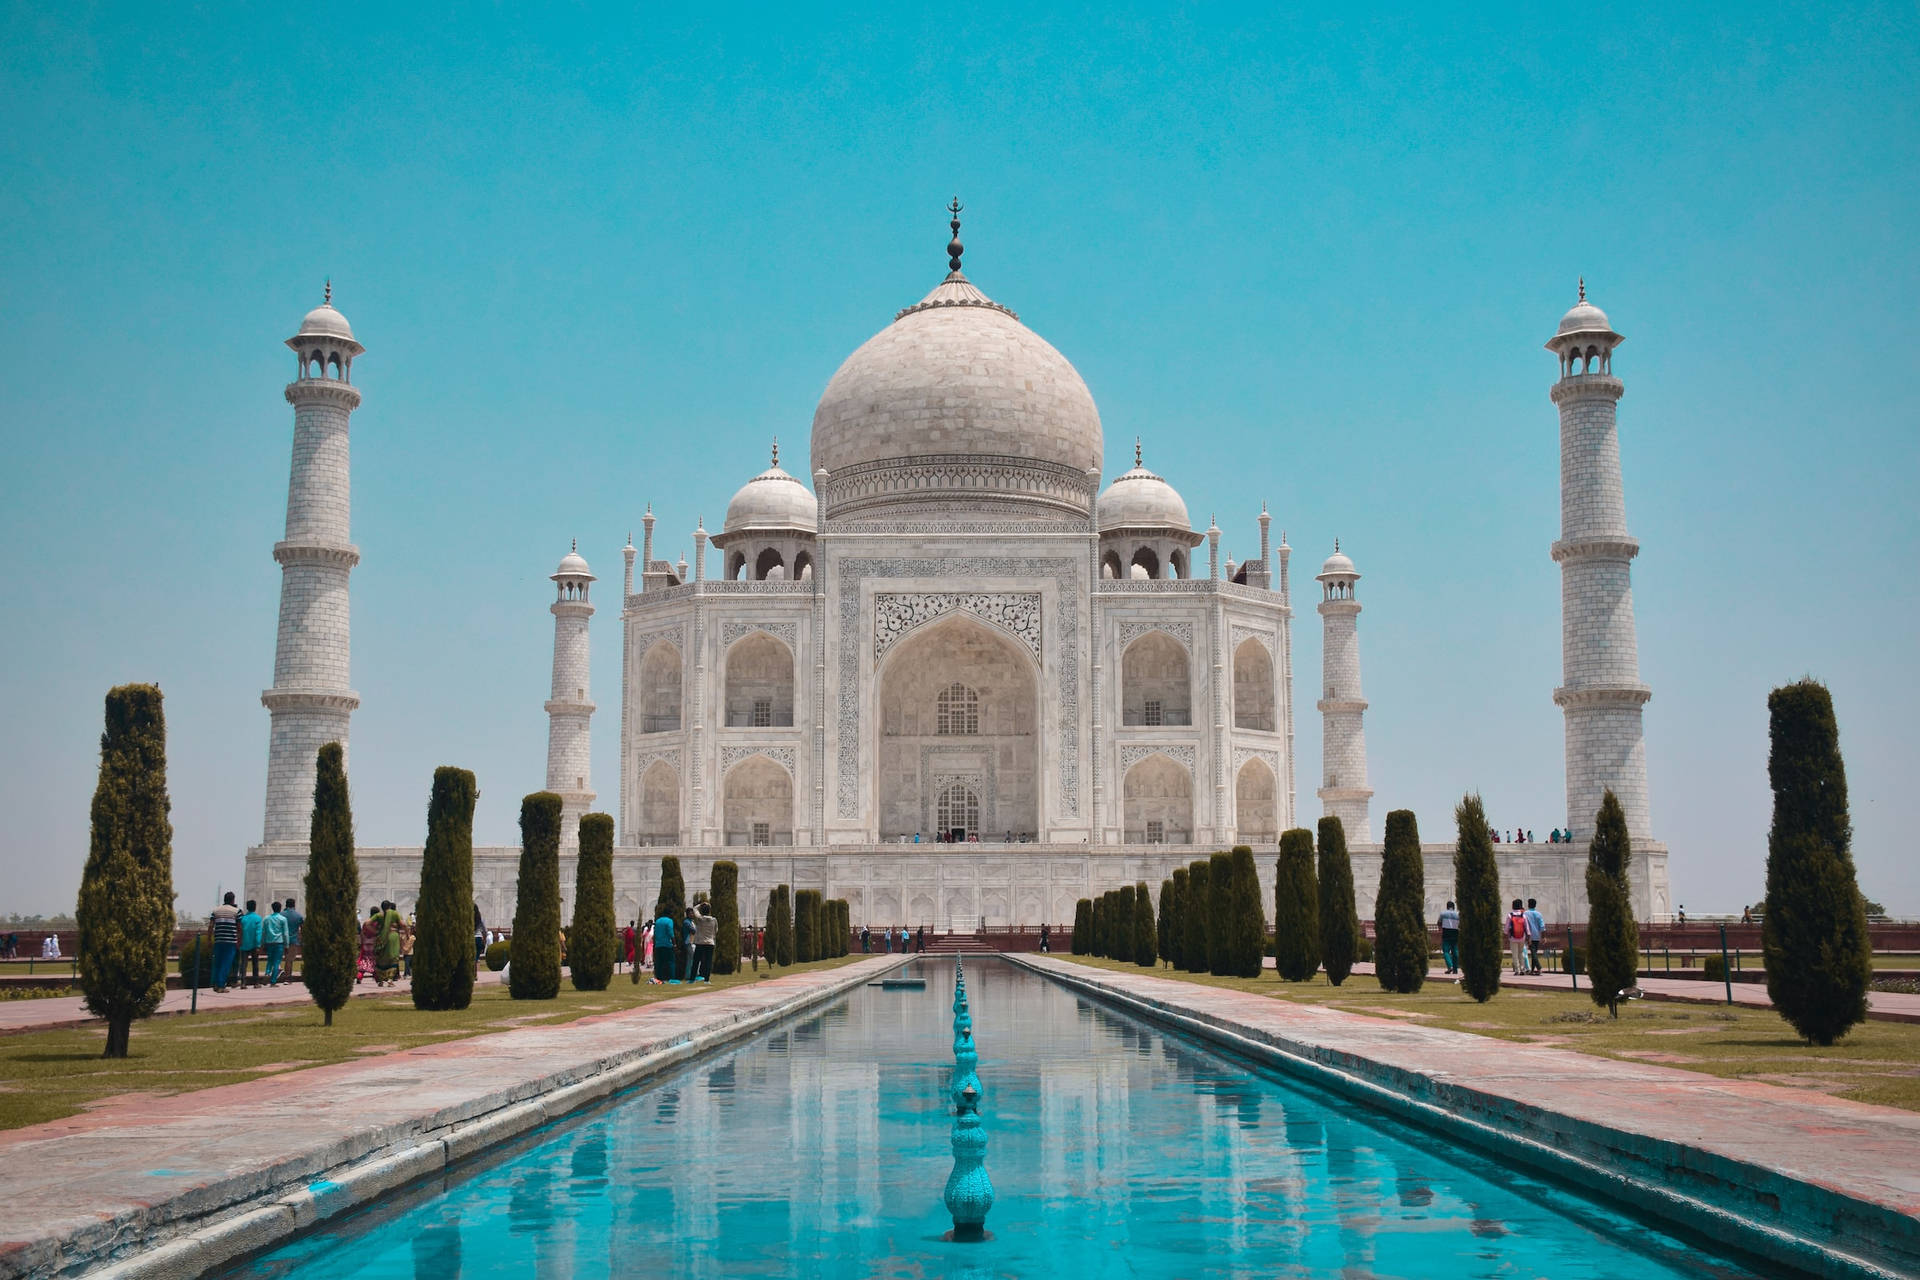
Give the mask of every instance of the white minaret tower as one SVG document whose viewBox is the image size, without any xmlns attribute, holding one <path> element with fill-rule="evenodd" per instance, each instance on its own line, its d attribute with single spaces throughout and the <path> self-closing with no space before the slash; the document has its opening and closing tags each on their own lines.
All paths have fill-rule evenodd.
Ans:
<svg viewBox="0 0 1920 1280">
<path fill-rule="evenodd" d="M 283 570 L 273 684 L 261 697 L 271 717 L 263 844 L 309 842 L 318 748 L 331 741 L 347 744 L 350 715 L 360 701 L 349 685 L 349 577 L 360 556 L 350 537 L 349 417 L 362 398 L 350 380 L 351 363 L 363 351 L 344 316 L 332 307 L 329 280 L 322 306 L 309 312 L 287 346 L 296 353 L 299 372 L 283 393 L 295 412 L 285 534 L 272 553 Z"/>
<path fill-rule="evenodd" d="M 596 579 L 577 550 L 577 540 L 550 577 L 557 587 L 557 600 L 549 607 L 555 619 L 552 691 L 545 708 L 550 718 L 546 788 L 563 798 L 561 847 L 568 852 L 578 850 L 579 818 L 589 811 L 596 795 L 590 788 L 590 722 L 595 706 L 587 694 L 590 686 L 589 621 L 595 610 L 589 600 L 589 585 Z"/>
<path fill-rule="evenodd" d="M 1368 783 L 1363 717 L 1368 705 L 1363 696 L 1357 645 L 1357 617 L 1362 607 L 1355 597 L 1355 586 L 1360 576 L 1349 557 L 1341 553 L 1336 539 L 1334 553 L 1325 562 L 1316 579 L 1323 584 L 1323 599 L 1317 608 L 1324 620 L 1323 671 L 1324 696 L 1316 703 L 1323 716 L 1323 785 L 1318 791 L 1325 815 L 1340 818 L 1349 844 L 1372 844 L 1368 806 L 1373 793 Z"/>
<path fill-rule="evenodd" d="M 1562 530 L 1551 555 L 1562 567 L 1563 684 L 1553 695 L 1564 712 L 1567 824 L 1579 840 L 1589 838 L 1605 789 L 1613 790 L 1624 810 L 1630 836 L 1639 841 L 1651 839 L 1641 710 L 1652 694 L 1639 678 L 1629 567 L 1640 546 L 1626 528 L 1616 415 L 1624 384 L 1611 373 L 1611 353 L 1625 339 L 1612 330 L 1605 314 L 1587 300 L 1582 279 L 1576 306 L 1565 314 L 1547 348 L 1559 356 L 1560 376 L 1550 395 L 1560 414 Z"/>
</svg>

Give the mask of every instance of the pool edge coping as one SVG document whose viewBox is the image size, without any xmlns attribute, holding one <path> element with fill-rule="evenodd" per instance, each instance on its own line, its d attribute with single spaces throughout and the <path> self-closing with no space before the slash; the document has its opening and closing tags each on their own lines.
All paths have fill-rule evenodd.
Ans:
<svg viewBox="0 0 1920 1280">
<path fill-rule="evenodd" d="M 1810 1195 L 1854 1207 L 1861 1217 L 1908 1217 L 1892 1208 L 1667 1137 L 1603 1123 L 1509 1098 L 1456 1077 L 1442 1078 L 1344 1049 L 1345 1066 L 1323 1061 L 1316 1046 L 1212 1013 L 1158 1001 L 1115 985 L 1105 969 L 1055 969 L 1072 962 L 1032 963 L 1032 957 L 1008 953 L 1007 958 L 1028 971 L 1122 1008 L 1132 1016 L 1170 1026 L 1248 1058 L 1270 1064 L 1338 1094 L 1379 1107 L 1387 1113 L 1504 1159 L 1514 1158 L 1565 1181 L 1770 1262 L 1838 1280 L 1897 1280 L 1919 1274 L 1920 1258 L 1886 1252 L 1870 1257 L 1828 1246 L 1810 1235 L 1756 1220 L 1737 1209 L 1691 1195 L 1553 1144 L 1579 1131 L 1590 1138 L 1600 1134 L 1710 1161 L 1718 1173 L 1752 1170 L 1794 1184 Z M 1484 1120 L 1415 1096 L 1396 1081 L 1406 1077 L 1418 1077 L 1438 1095 L 1465 1093 L 1500 1111 L 1513 1129 L 1499 1129 Z M 1549 1116 L 1563 1126 L 1555 1133 L 1538 1123 Z M 1363 1067 L 1376 1069 L 1379 1079 L 1360 1074 Z M 1750 1188 L 1754 1195 L 1768 1194 L 1757 1185 Z M 1180 981 L 1142 972 L 1160 981 Z"/>
<path fill-rule="evenodd" d="M 264 1251 L 391 1191 L 572 1115 L 604 1099 L 847 994 L 915 957 L 901 954 L 889 965 L 864 969 L 861 956 L 821 984 L 779 1004 L 744 1016 L 728 1016 L 662 1043 L 653 1042 L 598 1059 L 598 1070 L 577 1062 L 536 1077 L 504 1084 L 462 1107 L 460 1119 L 406 1135 L 401 1142 L 363 1152 L 251 1194 L 240 1194 L 210 1210 L 154 1221 L 167 1202 L 151 1201 L 140 1211 L 102 1218 L 77 1231 L 62 1223 L 53 1237 L 21 1242 L 24 1265 L 16 1271 L 0 1256 L 0 1271 L 23 1280 L 84 1275 L 89 1280 L 189 1280 Z M 194 1187 L 176 1199 L 202 1199 L 217 1193 L 218 1185 Z M 238 1186 L 252 1179 L 238 1173 L 225 1181 Z M 632 1014 L 658 1005 L 646 1005 L 622 1012 Z"/>
</svg>

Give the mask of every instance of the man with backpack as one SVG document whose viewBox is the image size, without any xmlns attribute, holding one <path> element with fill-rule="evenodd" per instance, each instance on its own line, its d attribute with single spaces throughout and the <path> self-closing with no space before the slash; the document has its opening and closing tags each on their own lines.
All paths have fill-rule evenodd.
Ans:
<svg viewBox="0 0 1920 1280">
<path fill-rule="evenodd" d="M 1526 914 L 1520 899 L 1516 898 L 1512 902 L 1511 909 L 1506 924 L 1506 930 L 1513 973 L 1517 976 L 1527 973 L 1526 953 L 1528 934 Z"/>
</svg>

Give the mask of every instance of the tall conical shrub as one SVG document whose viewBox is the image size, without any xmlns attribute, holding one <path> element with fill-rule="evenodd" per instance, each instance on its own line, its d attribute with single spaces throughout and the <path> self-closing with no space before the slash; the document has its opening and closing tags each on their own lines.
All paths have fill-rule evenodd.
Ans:
<svg viewBox="0 0 1920 1280">
<path fill-rule="evenodd" d="M 801 889 L 795 895 L 794 920 L 794 954 L 797 963 L 806 963 L 819 959 L 819 917 L 818 912 L 819 890 Z"/>
<path fill-rule="evenodd" d="M 1871 947 L 1864 901 L 1855 881 L 1846 777 L 1831 696 L 1823 684 L 1807 679 L 1772 690 L 1768 700 L 1770 723 L 1769 779 L 1774 795 L 1773 821 L 1769 835 L 1762 939 L 1768 991 L 1775 1007 L 1810 1044 L 1830 1045 L 1867 1016 L 1867 992 L 1871 974 Z"/>
<path fill-rule="evenodd" d="M 783 967 L 795 964 L 793 900 L 790 885 L 782 884 L 776 887 L 773 908 L 773 925 L 777 930 L 777 937 L 773 941 L 773 946 L 777 947 L 777 963 Z"/>
<path fill-rule="evenodd" d="M 1131 957 L 1138 966 L 1151 968 L 1157 963 L 1158 951 L 1154 906 L 1147 884 L 1143 881 L 1135 883 L 1133 896 L 1134 910 Z"/>
<path fill-rule="evenodd" d="M 710 904 L 717 920 L 717 933 L 713 966 L 715 973 L 722 975 L 736 973 L 740 969 L 741 931 L 738 901 L 738 865 L 730 860 L 718 860 L 713 865 L 710 878 Z"/>
<path fill-rule="evenodd" d="M 314 1002 L 323 1012 L 325 1025 L 331 1026 L 333 1013 L 347 1003 L 355 984 L 360 939 L 358 909 L 359 881 L 350 800 L 342 745 L 336 742 L 318 749 L 314 803 L 310 828 L 309 862 L 303 885 L 306 913 L 301 932 L 302 977 Z"/>
<path fill-rule="evenodd" d="M 1457 842 L 1454 862 L 1456 899 L 1461 919 L 1459 946 L 1462 990 L 1478 1002 L 1485 1002 L 1498 992 L 1501 980 L 1503 914 L 1500 897 L 1499 873 L 1481 798 L 1470 794 L 1456 807 Z"/>
<path fill-rule="evenodd" d="M 605 991 L 611 980 L 619 946 L 615 913 L 612 863 L 614 839 L 614 820 L 608 813 L 584 814 L 579 821 L 579 843 L 573 923 L 567 934 L 567 966 L 574 988 L 583 991 Z"/>
<path fill-rule="evenodd" d="M 1207 917 L 1210 902 L 1209 863 L 1205 858 L 1191 862 L 1188 868 L 1188 892 L 1183 911 L 1182 955 L 1187 972 L 1204 973 L 1209 972 L 1208 953 L 1212 923 Z"/>
<path fill-rule="evenodd" d="M 1360 931 L 1356 908 L 1352 872 L 1341 819 L 1328 815 L 1320 819 L 1318 826 L 1318 859 L 1319 919 L 1322 965 L 1332 986 L 1339 986 L 1349 974 L 1356 958 Z"/>
<path fill-rule="evenodd" d="M 1265 914 L 1254 855 L 1249 845 L 1234 846 L 1230 854 L 1229 916 L 1226 923 L 1226 972 L 1231 976 L 1256 979 L 1262 972 L 1265 943 Z"/>
<path fill-rule="evenodd" d="M 1429 965 L 1429 938 L 1425 923 L 1424 863 L 1420 850 L 1416 816 L 1410 809 L 1390 811 L 1387 816 L 1380 882 L 1374 906 L 1375 938 L 1374 956 L 1375 972 L 1382 989 L 1407 995 L 1421 990 Z"/>
<path fill-rule="evenodd" d="M 1111 901 L 1110 893 L 1103 893 L 1093 900 L 1093 920 L 1092 939 L 1089 953 L 1099 958 L 1105 958 L 1108 953 L 1107 927 Z"/>
<path fill-rule="evenodd" d="M 522 841 L 513 924 L 511 961 L 508 967 L 509 993 L 513 999 L 552 999 L 558 995 L 561 976 L 561 915 L 558 859 L 563 798 L 552 792 L 535 792 L 523 798 L 520 820 Z"/>
<path fill-rule="evenodd" d="M 1277 974 L 1283 980 L 1297 982 L 1310 980 L 1320 967 L 1319 894 L 1315 870 L 1313 833 L 1300 827 L 1283 832 L 1276 867 L 1275 894 L 1275 953 Z"/>
<path fill-rule="evenodd" d="M 466 769 L 444 766 L 435 770 L 431 789 L 416 918 L 411 997 L 416 1009 L 430 1011 L 463 1010 L 471 1004 L 475 971 L 472 823 L 477 796 L 476 776 Z M 302 933 L 311 934 L 310 922 Z"/>
<path fill-rule="evenodd" d="M 1174 869 L 1171 878 L 1174 896 L 1174 908 L 1166 923 L 1167 933 L 1166 959 L 1172 969 L 1184 971 L 1187 967 L 1184 950 L 1187 936 L 1186 917 L 1189 910 L 1190 872 L 1186 866 Z"/>
<path fill-rule="evenodd" d="M 1607 789 L 1597 813 L 1586 872 L 1588 923 L 1585 969 L 1589 977 L 1589 997 L 1616 1016 L 1619 992 L 1636 984 L 1638 972 L 1637 928 L 1631 905 L 1630 879 L 1631 845 L 1623 809 L 1613 791 Z"/>
<path fill-rule="evenodd" d="M 1173 881 L 1170 877 L 1163 880 L 1160 890 L 1156 922 L 1157 932 L 1156 942 L 1159 959 L 1168 960 L 1171 925 L 1175 910 Z"/>
<path fill-rule="evenodd" d="M 167 784 L 163 695 L 155 685 L 132 684 L 115 687 L 106 694 L 99 774 L 91 810 L 91 838 L 76 907 L 78 976 L 87 1009 L 108 1022 L 104 1058 L 127 1058 L 132 1021 L 152 1015 L 165 995 L 168 953 L 174 930 L 170 806 Z"/>
<path fill-rule="evenodd" d="M 661 863 L 661 881 L 653 911 L 654 918 L 665 915 L 673 920 L 677 929 L 683 924 L 687 902 L 686 888 L 678 857 L 673 855 L 663 855 Z"/>
<path fill-rule="evenodd" d="M 1208 972 L 1215 976 L 1228 976 L 1232 973 L 1233 953 L 1232 931 L 1234 915 L 1232 858 L 1229 852 L 1221 851 L 1210 855 L 1208 882 Z"/>
<path fill-rule="evenodd" d="M 1122 962 L 1130 962 L 1134 959 L 1136 906 L 1134 885 L 1128 884 L 1120 887 L 1114 891 L 1115 901 L 1110 952 L 1111 957 Z"/>
<path fill-rule="evenodd" d="M 1089 955 L 1093 929 L 1092 918 L 1093 912 L 1091 899 L 1081 897 L 1076 903 L 1073 927 L 1070 943 L 1070 954 L 1079 955 Z"/>
</svg>

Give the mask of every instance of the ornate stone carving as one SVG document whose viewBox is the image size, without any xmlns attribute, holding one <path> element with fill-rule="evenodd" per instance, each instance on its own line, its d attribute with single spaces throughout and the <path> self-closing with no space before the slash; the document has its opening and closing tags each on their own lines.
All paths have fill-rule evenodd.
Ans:
<svg viewBox="0 0 1920 1280">
<path fill-rule="evenodd" d="M 1249 760 L 1260 759 L 1272 770 L 1277 784 L 1280 777 L 1280 759 L 1278 751 L 1274 750 L 1243 746 L 1237 746 L 1233 749 L 1232 764 L 1236 776 Z"/>
<path fill-rule="evenodd" d="M 644 776 L 645 772 L 655 763 L 664 761 L 678 773 L 681 771 L 681 750 L 677 747 L 671 747 L 637 753 L 633 758 L 633 775 L 636 779 Z"/>
<path fill-rule="evenodd" d="M 1162 754 L 1182 765 L 1191 773 L 1196 767 L 1195 747 L 1190 744 L 1127 744 L 1120 747 L 1120 771 L 1123 776 L 1133 766 L 1151 755 Z"/>
<path fill-rule="evenodd" d="M 637 664 L 654 643 L 664 640 L 672 642 L 685 653 L 684 627 L 677 625 L 641 633 L 634 636 L 630 659 Z"/>
<path fill-rule="evenodd" d="M 1236 649 L 1247 639 L 1259 640 L 1271 659 L 1277 648 L 1274 635 L 1271 630 L 1240 624 L 1233 624 L 1230 629 L 1231 639 L 1231 648 Z"/>
<path fill-rule="evenodd" d="M 1040 593 L 939 593 L 883 594 L 875 596 L 874 656 L 877 661 L 898 641 L 921 625 L 952 612 L 964 612 L 1001 629 L 1022 642 L 1037 659 L 1042 655 Z"/>
<path fill-rule="evenodd" d="M 1137 638 L 1149 631 L 1161 631 L 1167 633 L 1191 653 L 1193 646 L 1193 626 L 1191 622 L 1126 621 L 1119 625 L 1119 647 L 1122 652 Z"/>
<path fill-rule="evenodd" d="M 728 620 L 723 627 L 723 648 L 730 648 L 734 643 L 755 631 L 762 631 L 784 642 L 790 652 L 797 653 L 797 623 L 792 621 L 782 622 L 757 622 Z"/>
<path fill-rule="evenodd" d="M 739 762 L 756 755 L 765 756 L 784 769 L 792 777 L 795 772 L 795 749 L 791 746 L 767 745 L 741 745 L 724 747 L 722 754 L 722 765 L 721 772 L 723 777 Z"/>
<path fill-rule="evenodd" d="M 1070 557 L 1008 557 L 845 559 L 836 562 L 829 578 L 839 612 L 836 791 L 839 817 L 851 820 L 859 815 L 860 774 L 859 665 L 862 653 L 859 637 L 861 588 L 865 578 L 971 578 L 1052 579 L 1058 584 L 1062 603 L 1054 629 L 1060 691 L 1057 755 L 1064 818 L 1079 815 L 1079 728 L 1078 601 L 1084 593 L 1084 562 Z"/>
</svg>

